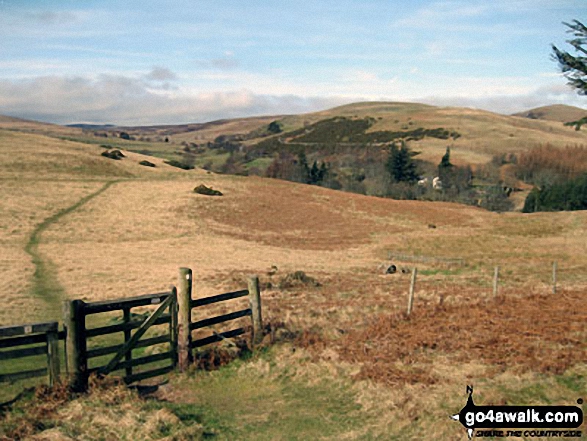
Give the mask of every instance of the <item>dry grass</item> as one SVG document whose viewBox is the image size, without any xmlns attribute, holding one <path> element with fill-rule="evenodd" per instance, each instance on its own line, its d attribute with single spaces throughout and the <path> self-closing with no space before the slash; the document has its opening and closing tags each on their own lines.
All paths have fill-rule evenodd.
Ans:
<svg viewBox="0 0 587 441">
<path fill-rule="evenodd" d="M 138 154 L 116 162 L 98 156 L 101 149 L 34 135 L 0 131 L 0 181 L 3 191 L 0 236 L 3 294 L 10 296 L 0 318 L 3 325 L 46 316 L 28 295 L 33 267 L 24 249 L 32 233 L 44 220 L 73 205 L 108 181 L 122 179 L 88 202 L 47 226 L 39 238 L 38 252 L 53 265 L 52 270 L 67 297 L 94 300 L 116 298 L 166 290 L 176 282 L 178 266 L 194 269 L 196 297 L 245 287 L 247 274 L 260 274 L 263 282 L 275 281 L 287 274 L 301 269 L 322 285 L 263 290 L 264 319 L 274 323 L 280 322 L 295 335 L 304 335 L 316 343 L 320 379 L 353 377 L 366 362 L 345 361 L 336 346 L 347 339 L 350 330 L 368 333 L 374 317 L 404 310 L 410 275 L 383 275 L 378 268 L 389 252 L 426 257 L 463 259 L 465 265 L 450 267 L 439 262 L 418 265 L 420 272 L 416 293 L 416 314 L 424 315 L 444 297 L 446 308 L 460 308 L 490 297 L 493 265 L 502 267 L 500 291 L 518 310 L 543 305 L 526 294 L 549 293 L 551 261 L 559 261 L 559 284 L 568 292 L 584 293 L 587 283 L 587 212 L 500 215 L 456 204 L 387 200 L 267 179 L 214 175 L 199 171 L 187 172 L 162 166 L 152 169 L 137 165 Z M 496 359 L 462 361 L 451 356 L 452 347 L 447 347 L 448 354 L 432 354 L 431 358 L 391 366 L 397 374 L 435 379 L 434 386 L 402 384 L 392 390 L 386 385 L 357 382 L 353 387 L 368 416 L 378 415 L 379 423 L 370 422 L 370 432 L 361 431 L 359 423 L 341 432 L 348 440 L 392 430 L 398 440 L 422 438 L 424 427 L 435 426 L 439 438 L 461 436 L 460 427 L 444 417 L 465 404 L 458 392 L 472 378 L 490 390 L 508 382 L 554 384 L 558 376 L 495 369 Z M 73 403 L 63 415 L 59 434 L 80 440 L 76 427 L 87 427 L 92 419 L 99 421 L 98 430 L 108 433 L 118 428 L 106 424 L 89 399 L 85 408 Z M 119 407 L 108 409 L 110 420 L 129 421 L 130 433 L 143 438 L 138 421 L 160 418 L 130 404 L 127 411 Z M 283 375 L 285 366 L 300 364 L 302 370 L 294 374 L 311 383 L 311 376 L 303 376 L 317 366 L 306 353 L 308 360 L 303 362 L 295 355 L 280 358 L 275 375 Z M 211 198 L 192 193 L 198 183 L 223 191 L 223 198 Z M 573 313 L 585 314 L 580 300 L 571 306 L 561 303 L 557 316 Z M 522 341 L 514 349 L 522 353 L 533 346 Z M 426 413 L 421 406 L 426 399 L 432 401 L 432 412 Z M 279 268 L 274 277 L 266 274 L 273 264 Z M 561 331 L 565 323 L 553 322 L 554 329 Z M 397 265 L 412 267 L 414 263 L 397 261 Z M 534 313 L 555 307 L 547 303 Z M 561 398 L 555 388 L 547 396 Z M 516 394 L 492 396 L 499 400 Z"/>
<path fill-rule="evenodd" d="M 564 105 L 551 105 L 537 108 L 515 114 L 515 116 L 529 117 L 531 115 L 535 118 L 552 121 L 563 122 L 569 122 L 578 120 L 584 117 L 587 113 L 584 109 L 576 107 Z"/>
</svg>

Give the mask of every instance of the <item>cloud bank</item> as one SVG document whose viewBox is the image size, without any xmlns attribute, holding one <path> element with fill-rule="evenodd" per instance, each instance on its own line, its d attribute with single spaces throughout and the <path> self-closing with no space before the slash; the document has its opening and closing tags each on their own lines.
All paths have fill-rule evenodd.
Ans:
<svg viewBox="0 0 587 441">
<path fill-rule="evenodd" d="M 46 76 L 17 81 L 0 80 L 0 114 L 53 123 L 66 124 L 78 122 L 97 123 L 112 123 L 121 125 L 174 124 L 193 122 L 205 122 L 219 119 L 261 115 L 308 112 L 325 109 L 348 102 L 348 99 L 333 97 L 306 97 L 291 95 L 258 94 L 246 89 L 230 91 L 191 92 L 172 85 L 167 81 L 172 77 L 165 70 L 155 69 L 143 78 L 135 78 L 118 75 L 101 75 L 97 78 Z"/>
<path fill-rule="evenodd" d="M 174 124 L 211 121 L 221 119 L 263 115 L 295 114 L 316 111 L 358 101 L 408 101 L 444 106 L 457 106 L 477 108 L 508 114 L 550 104 L 568 104 L 585 107 L 586 97 L 579 96 L 559 78 L 553 78 L 553 83 L 530 88 L 491 86 L 476 94 L 469 93 L 477 87 L 473 78 L 469 89 L 465 88 L 461 96 L 446 94 L 415 94 L 414 89 L 406 94 L 409 85 L 389 80 L 378 85 L 378 78 L 366 75 L 353 75 L 355 96 L 344 95 L 341 89 L 334 88 L 323 96 L 318 88 L 308 88 L 305 95 L 303 87 L 271 89 L 275 92 L 262 93 L 251 81 L 231 90 L 190 89 L 182 86 L 176 74 L 167 68 L 158 66 L 145 74 L 135 76 L 103 74 L 93 78 L 81 76 L 42 76 L 18 80 L 0 79 L 0 114 L 60 124 L 79 123 L 110 123 L 122 125 Z M 404 90 L 403 94 L 393 92 Z"/>
</svg>

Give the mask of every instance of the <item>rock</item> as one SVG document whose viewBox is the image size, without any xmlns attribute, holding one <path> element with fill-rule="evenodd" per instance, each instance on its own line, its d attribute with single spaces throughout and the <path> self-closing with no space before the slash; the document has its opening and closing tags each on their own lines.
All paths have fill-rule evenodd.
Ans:
<svg viewBox="0 0 587 441">
<path fill-rule="evenodd" d="M 392 264 L 386 268 L 385 274 L 392 274 L 396 273 L 397 269 L 396 265 L 394 265 Z"/>
</svg>

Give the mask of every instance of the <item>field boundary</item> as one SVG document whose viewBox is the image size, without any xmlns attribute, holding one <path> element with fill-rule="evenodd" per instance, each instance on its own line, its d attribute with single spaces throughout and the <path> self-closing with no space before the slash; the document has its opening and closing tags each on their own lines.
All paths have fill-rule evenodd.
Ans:
<svg viewBox="0 0 587 441">
<path fill-rule="evenodd" d="M 43 367 L 17 364 L 18 369 L 5 373 L 0 373 L 0 383 L 47 376 L 51 385 L 55 385 L 64 372 L 73 391 L 86 391 L 90 374 L 104 376 L 116 371 L 124 371 L 122 378 L 125 383 L 131 383 L 166 374 L 178 368 L 180 372 L 186 371 L 194 360 L 193 351 L 207 345 L 243 335 L 250 329 L 251 348 L 261 342 L 263 335 L 259 278 L 255 276 L 249 277 L 247 289 L 201 298 L 192 299 L 192 271 L 188 268 L 179 268 L 179 288 L 172 287 L 170 291 L 127 298 L 94 302 L 86 302 L 78 299 L 63 302 L 63 329 L 59 332 L 59 322 L 53 322 L 18 325 L 0 328 L 0 348 L 11 348 L 0 352 L 0 360 L 13 360 L 31 356 L 47 354 L 47 362 Z M 192 321 L 192 310 L 196 308 L 248 296 L 249 307 L 238 311 Z M 192 341 L 192 332 L 245 317 L 251 317 L 251 327 L 242 327 L 221 332 L 212 331 L 212 335 Z M 116 323 L 87 328 L 87 316 L 122 311 L 122 320 L 114 319 Z M 123 333 L 123 342 L 115 345 L 93 344 L 88 345 L 92 338 Z M 133 356 L 133 349 L 169 345 L 164 351 L 158 351 L 148 355 Z M 64 340 L 65 372 L 60 370 L 58 340 Z M 145 335 L 150 328 L 158 325 L 167 325 L 167 330 L 150 335 Z M 132 308 L 147 308 L 151 306 L 157 307 L 140 314 L 131 313 Z M 156 364 L 154 367 L 141 368 L 141 372 L 133 371 L 135 367 Z M 169 362 L 161 368 L 160 362 Z M 94 364 L 90 368 L 89 359 Z"/>
</svg>

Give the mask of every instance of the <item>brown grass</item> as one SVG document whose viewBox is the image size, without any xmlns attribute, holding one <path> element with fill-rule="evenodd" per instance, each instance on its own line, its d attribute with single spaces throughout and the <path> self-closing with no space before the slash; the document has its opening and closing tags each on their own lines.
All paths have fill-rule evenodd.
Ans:
<svg viewBox="0 0 587 441">
<path fill-rule="evenodd" d="M 393 382 L 432 383 L 436 381 L 431 373 L 433 360 L 438 356 L 448 356 L 453 363 L 466 363 L 479 362 L 496 367 L 498 373 L 501 369 L 512 369 L 518 372 L 531 371 L 561 374 L 587 357 L 586 333 L 583 325 L 587 319 L 587 311 L 584 307 L 583 291 L 565 292 L 556 295 L 538 295 L 516 298 L 499 298 L 497 302 L 476 302 L 472 304 L 418 308 L 408 319 L 402 315 L 379 315 L 364 329 L 352 330 L 335 344 L 344 360 L 362 364 L 361 377 Z"/>
<path fill-rule="evenodd" d="M 500 383 L 504 377 L 523 379 L 531 359 L 548 378 L 585 358 L 584 331 L 585 309 L 580 297 L 587 287 L 587 212 L 520 214 L 497 214 L 457 204 L 386 200 L 268 179 L 213 175 L 200 171 L 186 172 L 161 166 L 154 169 L 139 166 L 131 154 L 121 162 L 99 157 L 100 149 L 43 137 L 0 131 L 0 184 L 3 190 L 0 237 L 3 292 L 10 297 L 0 319 L 3 324 L 19 323 L 33 316 L 42 320 L 44 310 L 31 310 L 27 290 L 33 268 L 23 249 L 32 231 L 45 219 L 99 188 L 104 182 L 125 177 L 92 200 L 50 225 L 40 237 L 39 252 L 53 262 L 55 273 L 67 296 L 90 301 L 164 291 L 177 282 L 177 267 L 186 266 L 195 270 L 194 296 L 200 297 L 246 287 L 247 274 L 260 274 L 263 282 L 276 282 L 289 273 L 303 271 L 322 285 L 267 289 L 262 292 L 264 320 L 283 325 L 282 337 L 307 339 L 293 344 L 316 347 L 315 356 L 326 370 L 402 383 L 401 389 L 380 388 L 393 398 L 382 399 L 378 412 L 388 412 L 383 429 L 394 423 L 407 430 L 416 417 L 432 424 L 417 408 L 427 393 L 441 404 L 457 387 L 457 380 L 449 380 L 449 373 L 457 370 L 459 387 L 473 374 Z M 465 264 L 452 267 L 430 260 L 428 264 L 394 260 L 398 266 L 419 267 L 414 316 L 409 321 L 391 320 L 405 309 L 409 274 L 384 275 L 378 267 L 387 260 L 387 252 L 440 259 L 461 258 Z M 507 298 L 494 312 L 489 306 L 493 265 L 501 265 L 500 293 Z M 97 418 L 104 433 L 112 429 L 97 414 L 70 407 L 67 428 Z M 540 297 L 549 292 L 551 261 L 558 260 L 561 295 Z M 210 198 L 192 193 L 199 182 L 224 192 L 222 198 Z M 244 306 L 226 304 L 195 313 L 201 318 Z M 38 159 L 37 151 L 58 157 L 61 168 L 47 167 L 47 158 Z M 132 419 L 132 413 L 114 411 L 104 414 L 114 421 Z M 439 435 L 456 434 L 447 418 Z M 10 166 L 13 156 L 29 164 L 23 169 Z M 448 330 L 467 336 L 462 342 L 454 342 Z M 296 352 L 282 364 L 300 363 Z M 433 415 L 444 418 L 445 410 L 438 404 Z M 501 359 L 517 364 L 518 368 L 504 368 Z M 391 332 L 405 337 L 388 343 Z M 273 264 L 279 268 L 275 275 L 267 274 Z M 539 351 L 545 351 L 552 357 L 540 359 Z M 450 402 L 462 407 L 459 396 Z M 445 307 L 436 309 L 442 295 Z M 378 396 L 372 390 L 363 397 Z M 536 317 L 546 323 L 542 330 Z"/>
</svg>

